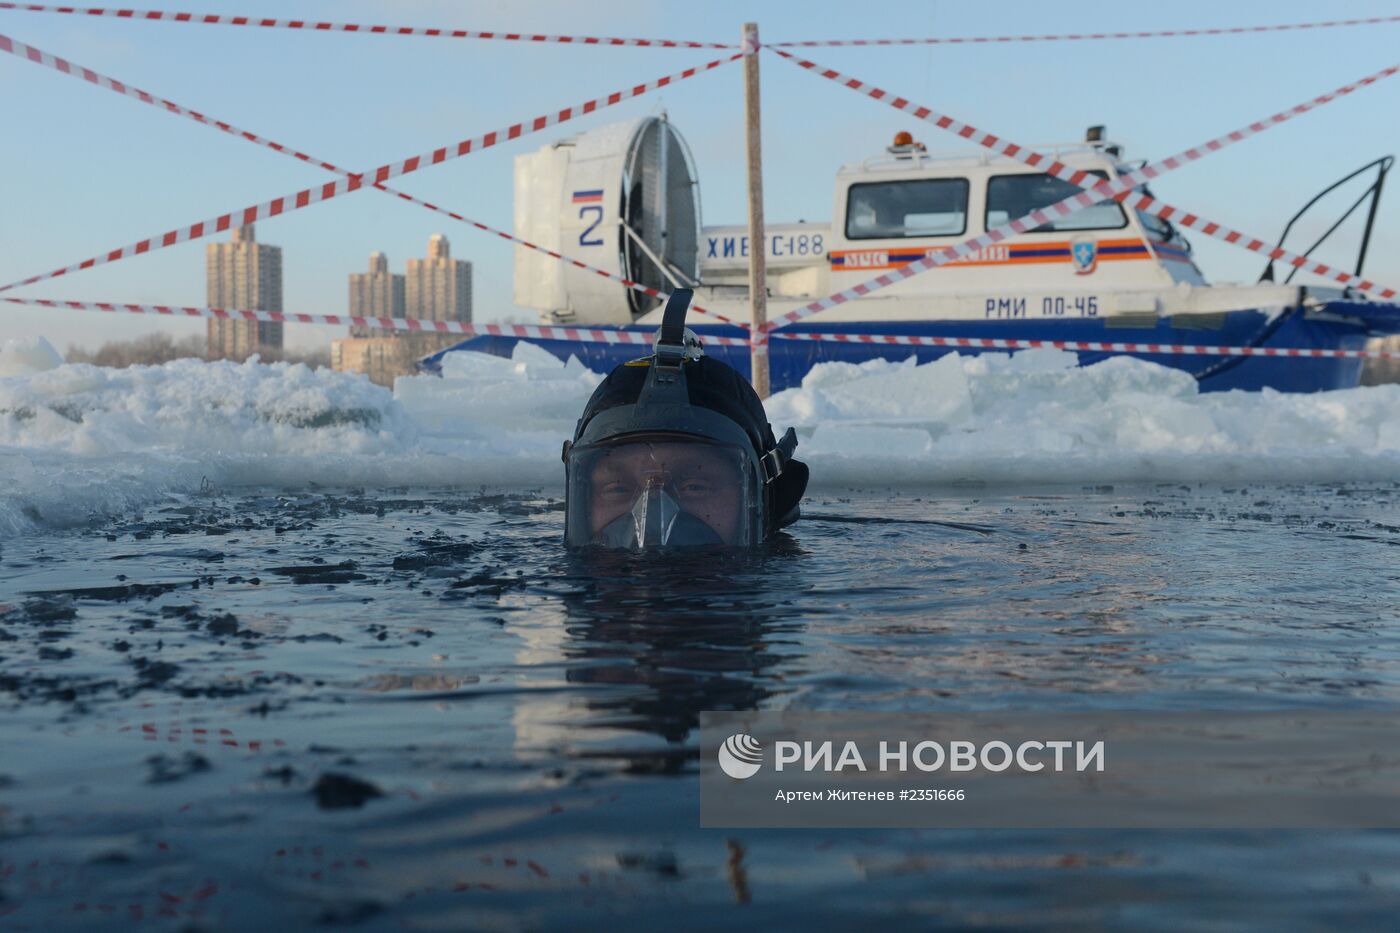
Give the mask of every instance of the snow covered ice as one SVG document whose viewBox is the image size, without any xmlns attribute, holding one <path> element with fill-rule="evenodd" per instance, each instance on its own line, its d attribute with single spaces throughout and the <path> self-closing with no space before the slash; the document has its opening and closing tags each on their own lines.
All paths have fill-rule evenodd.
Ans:
<svg viewBox="0 0 1400 933">
<path fill-rule="evenodd" d="M 392 392 L 353 375 L 282 364 L 182 361 L 121 370 L 63 363 L 51 346 L 37 343 L 0 349 L 0 533 L 13 534 L 37 526 L 65 526 L 213 486 L 480 486 L 559 490 L 563 474 L 558 452 L 600 376 L 522 342 L 511 360 L 471 352 L 448 355 L 441 376 L 401 377 Z M 1035 350 L 1015 354 L 949 355 L 922 367 L 908 362 L 831 363 L 814 368 L 802 385 L 768 400 L 769 418 L 778 430 L 793 424 L 801 437 L 800 455 L 813 466 L 813 488 L 915 486 L 973 482 L 1300 481 L 1400 480 L 1400 384 L 1303 395 L 1234 392 L 1202 395 L 1186 373 L 1122 356 L 1079 369 L 1071 352 Z"/>
<path fill-rule="evenodd" d="M 6 339 L 0 347 L 0 377 L 19 375 L 51 369 L 63 364 L 63 358 L 46 339 L 40 337 L 33 339 Z"/>
<path fill-rule="evenodd" d="M 1320 482 L 1400 479 L 1400 384 L 1310 394 L 1284 394 L 1272 390 L 1200 394 L 1190 374 L 1122 355 L 1079 369 L 1071 352 L 1042 348 L 1015 354 L 949 355 L 920 367 L 914 361 L 823 364 L 812 371 L 801 387 L 775 396 L 767 406 L 773 424 L 795 424 L 804 439 L 802 450 L 824 482 L 864 485 L 969 482 L 1080 482 L 1183 481 Z"/>
</svg>

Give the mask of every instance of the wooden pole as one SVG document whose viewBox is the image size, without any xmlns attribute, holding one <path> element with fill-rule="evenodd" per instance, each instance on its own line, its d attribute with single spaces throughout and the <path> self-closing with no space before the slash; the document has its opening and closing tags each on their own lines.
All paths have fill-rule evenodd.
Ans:
<svg viewBox="0 0 1400 933">
<path fill-rule="evenodd" d="M 761 140 L 760 129 L 759 40 L 757 24 L 750 22 L 743 25 L 743 48 L 747 53 L 744 60 L 748 203 L 749 285 L 751 301 L 751 382 L 760 398 L 768 398 L 770 391 L 768 336 L 765 327 L 767 321 L 766 240 L 763 210 Z"/>
</svg>

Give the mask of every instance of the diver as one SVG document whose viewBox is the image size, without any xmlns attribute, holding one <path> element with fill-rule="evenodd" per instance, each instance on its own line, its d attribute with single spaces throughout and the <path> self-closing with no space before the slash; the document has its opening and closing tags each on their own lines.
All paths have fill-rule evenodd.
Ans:
<svg viewBox="0 0 1400 933">
<path fill-rule="evenodd" d="M 800 517 L 799 504 L 810 476 L 807 466 L 791 456 L 798 443 L 792 427 L 777 441 L 759 398 L 747 381 L 729 366 L 705 355 L 698 337 L 683 326 L 693 290 L 677 288 L 668 299 L 651 356 L 618 365 L 595 390 L 562 453 L 566 469 L 566 546 L 639 550 L 647 548 L 709 546 L 746 547 L 758 545 Z"/>
</svg>

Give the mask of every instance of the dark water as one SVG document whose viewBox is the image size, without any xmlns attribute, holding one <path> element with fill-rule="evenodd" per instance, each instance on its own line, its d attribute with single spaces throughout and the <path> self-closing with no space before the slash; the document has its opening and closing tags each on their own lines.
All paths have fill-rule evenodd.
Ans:
<svg viewBox="0 0 1400 933">
<path fill-rule="evenodd" d="M 365 929 L 567 929 L 851 926 L 1144 928 L 1391 927 L 1400 901 L 1400 835 L 1382 832 L 906 831 L 719 831 L 699 829 L 695 719 L 704 709 L 965 709 L 1383 707 L 1400 701 L 1400 489 L 1389 487 L 1122 487 L 1020 491 L 864 492 L 809 502 L 809 518 L 760 556 L 693 563 L 577 560 L 560 553 L 560 503 L 544 498 L 411 492 L 208 496 L 89 529 L 12 539 L 0 551 L 0 928 L 47 930 L 101 924 L 138 928 L 241 929 L 353 924 Z"/>
</svg>

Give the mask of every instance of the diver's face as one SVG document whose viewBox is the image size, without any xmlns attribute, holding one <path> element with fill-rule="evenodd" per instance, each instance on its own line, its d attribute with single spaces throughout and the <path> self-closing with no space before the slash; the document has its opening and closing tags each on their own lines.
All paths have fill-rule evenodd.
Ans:
<svg viewBox="0 0 1400 933">
<path fill-rule="evenodd" d="M 590 476 L 590 516 L 591 534 L 595 535 L 616 519 L 630 511 L 639 496 L 650 487 L 660 485 L 691 515 L 705 523 L 725 542 L 734 542 L 741 521 L 743 505 L 742 481 L 733 459 L 721 451 L 703 444 L 676 442 L 633 442 L 602 453 L 593 465 Z"/>
</svg>

